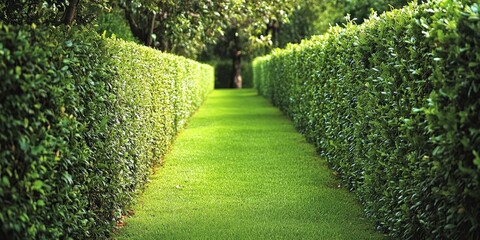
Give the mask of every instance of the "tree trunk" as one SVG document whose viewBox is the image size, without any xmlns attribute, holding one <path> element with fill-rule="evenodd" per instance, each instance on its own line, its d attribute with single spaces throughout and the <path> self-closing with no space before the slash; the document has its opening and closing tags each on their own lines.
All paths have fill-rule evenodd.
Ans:
<svg viewBox="0 0 480 240">
<path fill-rule="evenodd" d="M 152 37 L 154 30 L 155 26 L 155 22 L 156 14 L 154 13 L 152 13 L 152 18 L 150 19 L 148 31 L 146 38 L 146 40 L 145 45 L 147 46 L 154 47 L 153 41 L 153 37 Z"/>
<path fill-rule="evenodd" d="M 167 8 L 161 4 L 163 4 L 161 1 L 160 6 L 161 11 L 160 12 L 156 14 L 156 21 L 158 21 L 158 23 L 154 30 L 154 31 L 156 35 L 156 41 L 158 42 L 158 46 L 155 47 L 159 49 L 160 50 L 165 52 L 169 52 L 171 51 L 170 46 L 170 44 L 167 38 L 167 36 L 165 36 L 165 27 L 166 29 L 165 22 L 166 22 L 169 15 L 167 11 L 165 11 L 161 10 Z"/>
<path fill-rule="evenodd" d="M 136 22 L 133 15 L 132 14 L 129 9 L 128 6 L 123 6 L 122 8 L 124 9 L 125 17 L 127 20 L 131 31 L 134 36 L 142 42 L 144 43 L 146 42 L 146 38 L 144 30 L 140 28 L 140 27 Z"/>
<path fill-rule="evenodd" d="M 70 0 L 66 10 L 63 22 L 66 25 L 70 25 L 72 24 L 75 17 L 76 12 L 78 4 L 79 4 L 80 0 Z"/>
<path fill-rule="evenodd" d="M 239 50 L 238 53 L 233 56 L 233 77 L 232 88 L 242 88 L 242 84 L 241 65 L 241 53 Z"/>
<path fill-rule="evenodd" d="M 231 83 L 231 87 L 234 88 L 242 88 L 242 84 L 241 65 L 242 49 L 240 36 L 237 28 L 234 28 L 233 34 L 234 41 L 234 45 L 232 53 L 232 63 L 233 69 L 232 67 L 233 73 L 233 78 Z"/>
<path fill-rule="evenodd" d="M 278 21 L 274 20 L 267 24 L 266 32 L 266 36 L 267 35 L 271 32 L 272 36 L 272 41 L 274 49 L 279 47 L 279 39 L 280 25 Z"/>
<path fill-rule="evenodd" d="M 272 39 L 274 47 L 277 48 L 279 47 L 279 38 L 280 26 L 278 22 L 278 21 L 275 20 L 273 24 L 272 33 Z"/>
</svg>

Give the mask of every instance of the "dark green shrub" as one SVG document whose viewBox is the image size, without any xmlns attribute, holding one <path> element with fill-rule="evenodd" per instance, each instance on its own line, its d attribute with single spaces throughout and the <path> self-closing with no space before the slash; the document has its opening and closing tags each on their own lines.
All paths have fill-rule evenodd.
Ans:
<svg viewBox="0 0 480 240">
<path fill-rule="evenodd" d="M 213 68 L 195 62 L 122 41 L 103 39 L 93 31 L 81 29 L 66 29 L 29 26 L 9 26 L 0 24 L 0 207 L 1 239 L 108 239 L 116 221 L 124 212 L 146 180 L 153 164 L 162 158 L 175 135 L 190 115 L 201 103 L 213 86 Z"/>
<path fill-rule="evenodd" d="M 408 7 L 383 14 L 379 17 L 373 16 L 362 25 L 349 24 L 346 28 L 333 28 L 326 34 L 258 59 L 254 63 L 254 74 L 255 84 L 261 94 L 271 98 L 274 103 L 293 119 L 296 126 L 317 148 L 320 154 L 325 157 L 364 204 L 366 213 L 376 221 L 378 225 L 393 236 L 405 239 L 480 239 L 480 187 L 480 136 L 480 74 L 479 36 L 480 30 L 479 1 L 467 1 L 443 0 L 416 6 L 412 4 Z"/>
</svg>

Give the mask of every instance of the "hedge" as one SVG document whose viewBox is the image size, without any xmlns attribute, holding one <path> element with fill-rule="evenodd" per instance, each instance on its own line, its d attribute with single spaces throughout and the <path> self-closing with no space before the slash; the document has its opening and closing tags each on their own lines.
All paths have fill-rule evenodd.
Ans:
<svg viewBox="0 0 480 240">
<path fill-rule="evenodd" d="M 149 48 L 119 40 L 103 39 L 93 31 L 84 29 L 69 29 L 28 26 L 10 26 L 0 23 L 0 191 L 0 239 L 104 239 L 109 237 L 116 222 L 126 210 L 146 181 L 153 164 L 162 159 L 177 132 L 184 126 L 187 119 L 197 108 L 213 87 L 213 68 L 184 58 L 162 53 Z"/>
<path fill-rule="evenodd" d="M 259 93 L 269 98 L 294 121 L 296 128 L 314 143 L 319 152 L 341 176 L 349 189 L 353 190 L 364 205 L 366 214 L 374 219 L 378 226 L 392 236 L 404 239 L 480 239 L 480 42 L 480 0 L 438 0 L 419 5 L 413 3 L 403 9 L 390 11 L 380 16 L 374 15 L 362 25 L 350 23 L 344 28 L 334 27 L 326 34 L 259 58 L 254 61 L 254 81 Z"/>
</svg>

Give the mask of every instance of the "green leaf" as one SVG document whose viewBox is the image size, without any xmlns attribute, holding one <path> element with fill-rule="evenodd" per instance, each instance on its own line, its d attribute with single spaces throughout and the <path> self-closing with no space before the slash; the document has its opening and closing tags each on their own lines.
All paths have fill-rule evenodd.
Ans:
<svg viewBox="0 0 480 240">
<path fill-rule="evenodd" d="M 43 181 L 39 180 L 35 180 L 32 186 L 32 190 L 39 191 L 37 192 L 44 193 L 44 190 L 42 189 L 44 185 Z"/>
<path fill-rule="evenodd" d="M 473 154 L 475 158 L 474 157 L 473 163 L 478 167 L 476 168 L 480 170 L 480 154 L 476 151 L 474 149 Z"/>
<path fill-rule="evenodd" d="M 42 207 L 46 205 L 45 204 L 44 200 L 41 199 L 37 201 L 37 206 L 38 206 Z"/>
<path fill-rule="evenodd" d="M 10 187 L 10 182 L 8 177 L 7 176 L 3 176 L 2 179 L 2 184 L 6 187 Z"/>
<path fill-rule="evenodd" d="M 73 184 L 73 180 L 71 175 L 67 172 L 63 172 L 62 177 L 62 178 L 65 182 L 69 184 Z"/>
<path fill-rule="evenodd" d="M 20 220 L 23 222 L 28 222 L 29 220 L 29 218 L 27 214 L 25 213 L 24 213 L 20 215 Z"/>
<path fill-rule="evenodd" d="M 447 224 L 447 226 L 446 224 L 444 228 L 448 230 L 456 228 L 457 227 L 453 224 Z"/>
<path fill-rule="evenodd" d="M 444 38 L 444 34 L 443 30 L 439 29 L 437 31 L 437 36 L 439 40 L 439 41 L 443 42 Z"/>
<path fill-rule="evenodd" d="M 20 149 L 25 152 L 30 148 L 28 140 L 25 136 L 21 136 L 23 137 L 20 137 L 19 141 Z"/>
</svg>

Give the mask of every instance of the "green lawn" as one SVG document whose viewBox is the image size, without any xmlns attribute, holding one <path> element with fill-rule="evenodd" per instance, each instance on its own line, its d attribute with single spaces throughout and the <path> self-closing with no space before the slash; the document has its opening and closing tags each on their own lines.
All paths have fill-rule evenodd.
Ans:
<svg viewBox="0 0 480 240">
<path fill-rule="evenodd" d="M 138 204 L 134 207 L 135 215 L 126 220 L 126 224 L 114 238 L 119 239 L 382 239 L 382 235 L 374 231 L 374 226 L 363 218 L 361 208 L 351 193 L 337 187 L 336 181 L 327 167 L 325 161 L 317 156 L 313 147 L 306 142 L 303 137 L 294 130 L 292 123 L 266 100 L 258 96 L 254 90 L 216 90 L 211 94 L 206 102 L 190 121 L 189 125 L 177 138 L 172 150 L 167 156 L 163 167 L 158 167 L 146 190 L 138 199 Z"/>
</svg>

